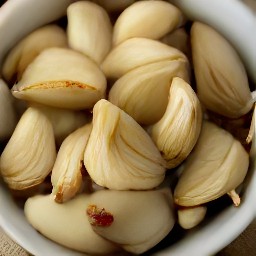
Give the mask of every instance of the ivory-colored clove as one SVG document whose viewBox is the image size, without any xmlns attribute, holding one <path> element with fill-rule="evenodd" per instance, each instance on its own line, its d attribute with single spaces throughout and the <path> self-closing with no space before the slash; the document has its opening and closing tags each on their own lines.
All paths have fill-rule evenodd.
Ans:
<svg viewBox="0 0 256 256">
<path fill-rule="evenodd" d="M 67 32 L 69 45 L 71 48 L 81 52 L 88 56 L 98 64 L 100 64 L 110 50 L 112 42 L 112 26 L 107 12 L 100 6 L 94 3 L 87 1 L 79 1 L 69 5 L 67 9 L 67 17 L 68 21 Z"/>
<path fill-rule="evenodd" d="M 157 1 L 139 1 L 126 8 L 120 15 L 116 21 L 114 26 L 113 37 L 113 45 L 116 45 L 130 38 L 137 37 L 149 38 L 154 39 L 158 39 L 170 32 L 182 24 L 184 19 L 183 15 L 179 9 L 173 5 L 169 3 L 164 1 Z"/>
<path fill-rule="evenodd" d="M 232 196 L 235 205 L 239 206 L 239 197 L 237 194 L 233 197 L 234 193 L 233 191 L 242 183 L 247 173 L 249 164 L 249 156 L 239 141 L 233 138 L 233 136 L 226 131 L 212 123 L 205 121 L 197 143 L 194 149 L 188 158 L 183 171 L 174 192 L 175 203 L 181 206 L 195 206 L 203 204 L 216 199 L 228 193 Z"/>
<path fill-rule="evenodd" d="M 151 64 L 162 61 L 170 61 L 188 63 L 184 71 L 185 72 L 189 72 L 189 67 L 187 57 L 183 53 L 176 49 L 170 46 L 164 44 L 158 41 L 146 38 L 132 38 L 126 40 L 113 48 L 104 60 L 101 66 L 104 73 L 108 78 L 118 79 L 119 78 L 128 72 L 144 65 Z"/>
<path fill-rule="evenodd" d="M 117 80 L 111 88 L 109 94 L 109 101 L 111 102 L 123 110 L 135 119 L 139 124 L 147 125 L 156 123 L 163 115 L 166 109 L 168 102 L 168 94 L 171 84 L 173 78 L 178 76 L 187 81 L 189 80 L 187 69 L 187 64 L 186 62 L 166 60 L 142 66 L 130 71 Z"/>
<path fill-rule="evenodd" d="M 78 193 L 81 188 L 82 182 L 82 178 L 83 159 L 84 153 L 92 128 L 91 124 L 87 124 L 70 134 L 63 142 L 58 152 L 56 160 L 54 165 L 52 171 L 51 179 L 53 187 L 52 194 L 56 202 L 61 203 L 65 202 L 74 197 Z"/>
<path fill-rule="evenodd" d="M 103 190 L 93 193 L 90 199 L 90 203 L 87 208 L 87 214 L 92 227 L 95 232 L 104 238 L 109 240 L 120 246 L 127 251 L 132 253 L 139 254 L 147 251 L 163 239 L 173 228 L 175 221 L 173 210 L 173 204 L 171 190 L 166 188 L 165 189 L 149 191 L 125 191 Z"/>
<path fill-rule="evenodd" d="M 145 130 L 131 117 L 123 111 L 106 100 L 100 100 L 95 105 L 93 111 L 93 127 L 84 155 L 84 164 L 89 174 L 96 184 L 110 189 L 123 190 L 131 190 L 129 189 L 140 190 L 151 189 L 157 186 L 164 180 L 165 174 L 165 166 L 166 164 L 159 151 Z"/>
<path fill-rule="evenodd" d="M 56 153 L 54 135 L 52 125 L 47 117 L 39 110 L 35 108 L 28 108 L 19 121 L 1 156 L 0 168 L 1 174 L 5 181 L 11 189 L 18 190 L 22 190 L 41 183 L 51 171 L 56 157 Z"/>
<path fill-rule="evenodd" d="M 50 106 L 68 109 L 76 109 L 76 110 L 92 108 L 95 103 L 100 99 L 105 97 L 106 83 L 106 79 L 103 73 L 95 63 L 87 57 L 82 54 L 70 49 L 55 48 L 51 48 L 42 52 L 29 66 L 24 73 L 21 80 L 13 86 L 12 91 L 13 95 L 17 98 Z"/>
<path fill-rule="evenodd" d="M 88 255 L 109 254 L 119 250 L 114 244 L 101 237 L 94 232 L 91 227 L 86 215 L 86 209 L 90 201 L 90 195 L 86 194 L 82 194 L 63 204 L 57 204 L 50 195 L 38 195 L 30 198 L 25 202 L 24 212 L 28 221 L 35 229 L 46 237 L 57 243 L 69 248 L 88 254 Z"/>
<path fill-rule="evenodd" d="M 245 68 L 243 64 L 235 50 L 229 42 L 210 26 L 197 22 L 192 24 L 191 33 L 192 54 L 197 88 L 197 93 L 201 102 L 204 104 L 207 109 L 226 117 L 233 118 L 238 118 L 244 115 L 250 111 L 253 105 L 253 101 L 248 83 L 248 80 Z"/>
<path fill-rule="evenodd" d="M 23 39 L 11 50 L 7 56 L 3 65 L 2 71 L 3 77 L 10 83 L 14 83 L 17 79 L 18 81 L 21 79 L 22 75 L 29 64 L 44 50 L 48 48 L 55 47 L 60 47 L 67 48 L 68 46 L 67 41 L 67 37 L 65 31 L 60 27 L 56 25 L 46 25 L 34 31 L 27 36 Z"/>
<path fill-rule="evenodd" d="M 172 81 L 169 94 L 169 100 L 167 108 L 162 118 L 155 124 L 151 128 L 151 136 L 167 163 L 167 168 L 173 168 L 177 166 L 186 159 L 194 147 L 200 134 L 202 121 L 202 111 L 200 103 L 195 93 L 189 84 L 182 79 L 177 77 L 175 77 Z"/>
<path fill-rule="evenodd" d="M 206 206 L 202 206 L 198 205 L 200 206 L 188 207 L 178 209 L 178 221 L 180 226 L 184 229 L 189 229 L 193 228 L 203 221 L 207 211 L 207 207 Z"/>
</svg>

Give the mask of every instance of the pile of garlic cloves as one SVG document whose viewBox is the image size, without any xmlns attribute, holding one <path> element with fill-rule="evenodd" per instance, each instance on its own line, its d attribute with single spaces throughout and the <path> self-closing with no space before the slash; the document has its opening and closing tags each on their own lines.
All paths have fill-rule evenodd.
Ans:
<svg viewBox="0 0 256 256">
<path fill-rule="evenodd" d="M 250 164 L 248 148 L 243 147 L 255 138 L 255 125 L 252 121 L 247 141 L 240 141 L 228 131 L 212 122 L 211 115 L 217 115 L 224 123 L 227 118 L 235 121 L 255 113 L 255 98 L 250 90 L 246 71 L 236 52 L 228 41 L 212 28 L 199 22 L 190 23 L 177 7 L 165 1 L 115 1 L 116 5 L 105 0 L 73 2 L 67 9 L 67 28 L 52 24 L 38 29 L 19 42 L 8 54 L 1 69 L 3 78 L 0 82 L 0 120 L 0 139 L 4 145 L 0 160 L 0 174 L 9 188 L 14 191 L 23 191 L 40 186 L 50 179 L 51 192 L 47 191 L 46 195 L 31 194 L 24 205 L 25 215 L 30 224 L 44 236 L 66 247 L 89 254 L 109 254 L 124 251 L 135 254 L 144 253 L 156 245 L 168 235 L 172 235 L 172 229 L 176 223 L 185 229 L 190 229 L 201 223 L 207 215 L 207 204 L 227 194 L 237 207 L 242 202 L 236 190 L 244 181 Z M 178 180 L 174 185 L 169 182 L 171 176 Z"/>
</svg>

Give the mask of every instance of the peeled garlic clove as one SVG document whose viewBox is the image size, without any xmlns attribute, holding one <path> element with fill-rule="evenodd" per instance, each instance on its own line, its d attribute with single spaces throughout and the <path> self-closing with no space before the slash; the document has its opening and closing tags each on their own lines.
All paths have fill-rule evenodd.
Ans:
<svg viewBox="0 0 256 256">
<path fill-rule="evenodd" d="M 174 225 L 175 221 L 173 210 L 172 196 L 169 189 L 163 189 L 165 190 L 143 191 L 125 191 L 103 190 L 93 193 L 91 197 L 90 204 L 87 208 L 87 214 L 93 229 L 96 233 L 120 246 L 127 251 L 132 253 L 139 254 L 144 252 L 151 248 L 159 242 L 170 232 Z"/>
<path fill-rule="evenodd" d="M 3 77 L 9 82 L 13 82 L 18 79 L 19 81 L 21 78 L 23 73 L 29 64 L 33 61 L 35 57 L 39 55 L 44 49 L 52 47 L 67 47 L 67 39 L 65 31 L 60 27 L 56 25 L 47 25 L 36 30 L 31 33 L 17 44 L 10 52 L 7 56 L 4 63 L 2 71 Z"/>
<path fill-rule="evenodd" d="M 58 152 L 56 160 L 54 165 L 52 171 L 51 179 L 53 187 L 52 194 L 54 196 L 54 200 L 59 203 L 65 202 L 74 197 L 79 191 L 81 187 L 82 181 L 82 177 L 83 159 L 84 153 L 92 128 L 91 124 L 87 124 L 70 134 L 63 142 Z"/>
<path fill-rule="evenodd" d="M 186 54 L 190 53 L 189 44 L 189 37 L 184 27 L 175 30 L 161 38 L 160 41 L 163 43 L 173 47 L 176 48 L 182 52 Z"/>
<path fill-rule="evenodd" d="M 216 31 L 210 27 L 199 22 L 195 22 L 191 29 L 192 54 L 197 86 L 197 91 L 200 101 L 204 104 L 207 109 L 224 116 L 231 118 L 237 118 L 249 112 L 252 107 L 253 102 L 248 83 L 247 75 L 244 66 L 236 52 L 229 42 Z"/>
<path fill-rule="evenodd" d="M 109 101 L 123 110 L 135 119 L 138 123 L 146 125 L 152 124 L 158 121 L 163 115 L 166 109 L 168 101 L 168 94 L 171 83 L 174 76 L 179 76 L 187 80 L 189 79 L 187 63 L 178 61 L 171 61 L 167 60 L 142 66 L 127 73 L 116 81 L 109 93 Z"/>
<path fill-rule="evenodd" d="M 49 119 L 41 112 L 35 108 L 28 108 L 19 121 L 15 129 L 13 134 L 5 148 L 1 156 L 0 168 L 1 174 L 9 187 L 15 190 L 22 190 L 41 183 L 50 172 L 54 163 L 56 157 L 56 153 L 53 129 Z"/>
<path fill-rule="evenodd" d="M 149 38 L 154 39 L 158 39 L 168 33 L 182 24 L 183 18 L 181 11 L 176 7 L 169 3 L 162 1 L 141 1 L 133 4 L 124 10 L 120 15 L 116 21 L 114 26 L 113 37 L 113 44 L 116 45 L 130 38 L 137 37 Z"/>
<path fill-rule="evenodd" d="M 112 42 L 112 26 L 108 15 L 106 11 L 100 6 L 91 2 L 87 1 L 81 1 L 70 4 L 67 10 L 67 15 L 68 23 L 67 30 L 68 40 L 70 47 L 74 49 L 83 53 L 88 56 L 97 63 L 100 64 L 110 50 Z"/>
<path fill-rule="evenodd" d="M 192 150 L 196 143 L 201 130 L 202 118 L 202 112 L 199 100 L 190 85 L 186 83 L 182 78 L 175 77 L 172 82 L 170 89 L 168 106 L 162 118 L 155 124 L 151 128 L 151 136 L 153 140 L 162 154 L 164 159 L 167 161 L 167 168 L 173 168 L 179 165 L 184 160 L 185 160 Z"/>
<path fill-rule="evenodd" d="M 123 190 L 133 189 L 138 190 L 150 189 L 156 187 L 163 181 L 165 174 L 165 162 L 161 157 L 160 153 L 147 133 L 138 123 L 122 110 L 105 100 L 101 100 L 95 104 L 93 111 L 93 128 L 85 151 L 84 158 L 85 166 L 89 174 L 96 184 L 110 189 Z"/>
<path fill-rule="evenodd" d="M 17 98 L 50 106 L 68 109 L 83 109 L 92 108 L 97 101 L 105 96 L 106 83 L 106 79 L 103 73 L 95 63 L 84 55 L 69 49 L 52 48 L 44 51 L 31 63 L 24 73 L 22 78 L 12 89 L 13 95 Z"/>
<path fill-rule="evenodd" d="M 136 1 L 134 0 L 122 0 L 117 1 L 101 0 L 94 0 L 92 1 L 100 5 L 109 12 L 118 12 L 122 11 L 130 5 Z"/>
<path fill-rule="evenodd" d="M 15 127 L 17 122 L 16 117 L 17 119 L 16 115 L 13 102 L 13 98 L 9 89 L 6 83 L 1 79 L 0 80 L 0 129 L 0 141 L 9 137 L 10 137 Z"/>
<path fill-rule="evenodd" d="M 191 207 L 178 209 L 178 221 L 180 226 L 184 229 L 189 229 L 193 228 L 199 224 L 200 223 L 201 223 L 205 216 L 207 211 L 207 207 L 205 206 L 194 206 L 196 207 Z"/>
<path fill-rule="evenodd" d="M 89 255 L 96 254 L 104 254 L 113 252 L 118 250 L 116 246 L 99 236 L 93 231 L 87 218 L 85 210 L 90 202 L 90 196 L 86 194 L 82 194 L 64 204 L 58 204 L 54 201 L 52 199 L 50 195 L 39 195 L 28 199 L 25 204 L 24 211 L 26 218 L 31 225 L 42 234 L 53 241 L 64 246 L 81 252 L 88 253 Z"/>
<path fill-rule="evenodd" d="M 51 122 L 53 126 L 54 134 L 57 145 L 60 145 L 66 137 L 77 129 L 90 122 L 91 121 L 91 117 L 87 114 L 81 111 L 76 111 L 65 109 L 51 107 L 40 105 L 37 104 L 36 107 L 41 111 L 48 117 Z"/>
<path fill-rule="evenodd" d="M 168 60 L 173 61 L 188 62 L 186 57 L 183 53 L 176 49 L 172 47 L 166 45 L 158 41 L 150 39 L 144 38 L 131 38 L 121 43 L 112 49 L 105 59 L 102 64 L 102 69 L 106 76 L 110 78 L 119 78 L 128 72 L 134 69 L 144 65 Z"/>
<path fill-rule="evenodd" d="M 202 127 L 202 130 L 197 143 L 194 149 L 188 158 L 188 160 L 185 164 L 184 170 L 175 189 L 174 195 L 176 204 L 183 206 L 191 206 L 200 205 L 216 199 L 238 187 L 243 181 L 247 172 L 249 164 L 249 156 L 239 141 L 236 140 L 226 131 L 209 122 L 205 121 Z"/>
</svg>

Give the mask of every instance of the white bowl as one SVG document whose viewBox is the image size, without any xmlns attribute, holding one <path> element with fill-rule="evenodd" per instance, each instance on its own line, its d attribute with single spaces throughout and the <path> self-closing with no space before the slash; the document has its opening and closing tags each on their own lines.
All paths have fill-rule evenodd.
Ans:
<svg viewBox="0 0 256 256">
<path fill-rule="evenodd" d="M 251 156 L 251 167 L 248 175 L 246 179 L 246 189 L 242 197 L 242 203 L 240 207 L 236 208 L 232 206 L 226 208 L 215 216 L 205 225 L 192 231 L 186 236 L 175 243 L 154 253 L 154 255 L 164 255 L 181 256 L 188 255 L 192 256 L 209 255 L 213 255 L 227 245 L 233 240 L 249 225 L 256 215 L 256 207 L 255 203 L 256 195 L 256 165 L 255 161 L 256 149 L 256 144 L 254 140 Z M 252 79 L 256 84 L 256 61 L 255 40 L 253 31 L 256 26 L 256 19 L 253 13 L 244 5 L 240 1 L 230 0 L 199 0 L 195 1 L 183 0 L 174 0 L 173 2 L 179 6 L 192 20 L 198 20 L 207 23 L 221 32 L 230 40 L 239 52 Z M 65 10 L 72 0 L 24 0 L 20 1 L 10 0 L 0 9 L 0 65 L 9 49 L 19 41 L 23 37 L 39 26 L 53 21 L 65 14 Z M 60 255 L 65 256 L 82 255 L 58 245 L 50 241 L 42 236 L 31 227 L 26 220 L 23 211 L 16 206 L 11 197 L 5 185 L 0 180 L 0 225 L 9 235 L 13 239 L 28 251 L 34 255 L 39 256 L 52 255 L 56 256 Z"/>
</svg>

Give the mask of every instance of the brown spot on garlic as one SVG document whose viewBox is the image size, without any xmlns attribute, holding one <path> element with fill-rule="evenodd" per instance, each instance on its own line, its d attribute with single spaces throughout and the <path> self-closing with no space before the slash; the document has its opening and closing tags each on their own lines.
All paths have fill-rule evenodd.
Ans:
<svg viewBox="0 0 256 256">
<path fill-rule="evenodd" d="M 107 227 L 111 225 L 113 223 L 114 219 L 113 215 L 105 210 L 104 208 L 99 208 L 95 205 L 89 205 L 87 208 L 86 212 L 89 219 L 90 224 L 93 226 Z"/>
</svg>

